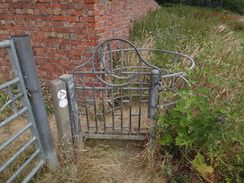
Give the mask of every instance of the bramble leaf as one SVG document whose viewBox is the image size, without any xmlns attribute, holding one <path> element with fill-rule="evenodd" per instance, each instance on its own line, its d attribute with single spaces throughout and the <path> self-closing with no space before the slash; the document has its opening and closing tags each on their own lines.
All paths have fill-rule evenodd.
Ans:
<svg viewBox="0 0 244 183">
<path fill-rule="evenodd" d="M 186 132 L 186 128 L 182 126 L 177 126 L 176 128 L 176 132 L 179 134 L 185 134 Z"/>
<path fill-rule="evenodd" d="M 205 177 L 209 174 L 213 173 L 213 171 L 214 171 L 212 167 L 207 165 L 205 162 L 204 158 L 201 154 L 197 154 L 199 155 L 196 155 L 194 160 L 192 161 L 191 162 L 195 169 L 204 177 Z"/>
<path fill-rule="evenodd" d="M 163 136 L 161 140 L 159 140 L 159 143 L 164 146 L 166 145 L 170 145 L 173 141 L 173 137 L 172 139 L 171 135 L 168 134 L 167 136 L 167 134 Z"/>
<path fill-rule="evenodd" d="M 210 89 L 205 87 L 199 87 L 198 91 L 199 90 L 201 92 L 205 93 L 209 93 L 210 91 Z"/>
<path fill-rule="evenodd" d="M 202 71 L 202 72 L 207 74 L 211 74 L 211 69 L 209 67 L 205 67 Z"/>
</svg>

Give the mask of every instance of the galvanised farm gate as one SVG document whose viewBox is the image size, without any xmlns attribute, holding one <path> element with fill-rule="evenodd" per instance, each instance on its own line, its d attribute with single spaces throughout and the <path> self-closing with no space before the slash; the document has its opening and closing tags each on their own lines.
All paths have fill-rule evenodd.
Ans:
<svg viewBox="0 0 244 183">
<path fill-rule="evenodd" d="M 13 75 L 13 79 L 1 84 L 0 85 L 0 90 L 1 100 L 4 100 L 4 94 L 7 93 L 7 101 L 0 108 L 0 119 L 1 117 L 0 126 L 0 156 L 2 160 L 0 164 L 0 182 L 12 182 L 21 175 L 23 177 L 22 182 L 28 182 L 42 166 L 46 163 L 53 168 L 57 167 L 58 163 L 57 157 L 54 150 L 54 146 L 49 126 L 45 107 L 39 82 L 37 77 L 32 48 L 31 48 L 29 36 L 25 35 L 19 35 L 11 38 L 11 39 L 0 42 L 0 49 L 6 49 L 8 53 L 8 57 L 12 67 Z M 11 130 L 16 124 L 17 128 L 13 131 Z M 12 171 L 5 173 L 9 167 Z M 7 115 L 2 121 L 2 119 L 5 114 Z M 26 169 L 31 171 L 26 173 Z M 19 116 L 23 119 L 18 120 Z M 23 171 L 27 174 L 22 175 Z M 22 157 L 23 161 L 19 158 Z"/>
<path fill-rule="evenodd" d="M 74 69 L 72 75 L 65 75 L 59 78 L 68 83 L 67 90 L 68 102 L 60 100 L 60 105 L 64 107 L 68 103 L 71 117 L 75 121 L 71 123 L 72 136 L 87 138 L 144 140 L 147 139 L 153 128 L 156 112 L 159 108 L 173 104 L 178 100 L 176 96 L 170 99 L 165 98 L 165 101 L 161 101 L 158 96 L 168 91 L 176 92 L 176 89 L 185 84 L 189 85 L 187 81 L 184 77 L 182 69 L 192 69 L 194 66 L 194 61 L 187 56 L 182 54 L 168 51 L 152 49 L 137 49 L 133 44 L 126 40 L 120 39 L 109 39 L 98 45 L 95 50 L 92 57 L 85 63 L 79 66 Z M 151 62 L 155 59 L 159 59 L 160 66 L 168 69 L 162 69 L 153 65 L 146 61 L 146 59 Z M 169 70 L 178 70 L 178 72 Z"/>
</svg>

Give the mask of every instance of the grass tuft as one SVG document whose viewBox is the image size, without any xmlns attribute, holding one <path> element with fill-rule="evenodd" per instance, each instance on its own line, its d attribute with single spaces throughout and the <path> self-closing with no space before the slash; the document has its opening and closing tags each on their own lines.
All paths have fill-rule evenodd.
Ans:
<svg viewBox="0 0 244 183">
<path fill-rule="evenodd" d="M 228 182 L 240 182 L 243 178 L 243 171 L 240 167 L 244 165 L 242 148 L 244 143 L 243 139 L 243 90 L 244 72 L 243 68 L 244 64 L 243 60 L 244 56 L 244 42 L 243 35 L 244 27 L 243 17 L 224 11 L 219 11 L 215 12 L 208 9 L 184 6 L 174 6 L 160 9 L 155 12 L 150 12 L 149 15 L 135 22 L 134 28 L 131 31 L 131 40 L 136 43 L 142 40 L 151 40 L 149 47 L 178 52 L 188 55 L 195 60 L 196 66 L 192 71 L 184 70 L 189 74 L 188 78 L 192 86 L 192 88 L 181 91 L 182 101 L 176 104 L 176 106 L 170 109 L 160 110 L 158 116 L 158 140 L 161 145 L 156 153 L 148 152 L 145 156 L 153 157 L 153 159 L 159 159 L 159 161 L 149 161 L 152 167 L 160 167 L 167 174 L 169 179 L 173 182 L 187 182 L 192 179 L 193 182 L 205 180 L 211 182 L 225 181 Z M 158 55 L 149 61 L 157 66 L 166 68 L 169 58 L 163 55 Z M 160 94 L 161 98 L 171 97 L 175 95 L 169 92 Z M 162 159 L 171 157 L 170 161 L 166 162 Z M 145 41 L 139 45 L 147 45 Z M 206 170 L 202 171 L 201 167 L 206 167 Z M 170 83 L 163 79 L 163 83 Z"/>
</svg>

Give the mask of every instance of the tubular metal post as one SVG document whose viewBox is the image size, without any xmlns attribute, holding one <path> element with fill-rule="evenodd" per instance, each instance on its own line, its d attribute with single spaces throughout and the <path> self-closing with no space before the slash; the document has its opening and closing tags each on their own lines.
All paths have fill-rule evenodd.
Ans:
<svg viewBox="0 0 244 183">
<path fill-rule="evenodd" d="M 37 74 L 36 67 L 34 60 L 33 51 L 30 43 L 30 39 L 28 35 L 18 35 L 12 37 L 16 50 L 22 74 L 23 74 L 25 84 L 28 90 L 29 95 L 30 95 L 29 99 L 34 117 L 36 126 L 37 128 L 37 132 L 40 138 L 40 142 L 43 148 L 43 152 L 47 163 L 49 167 L 56 168 L 58 165 L 58 161 L 57 156 L 54 149 L 54 144 L 48 120 L 48 118 L 41 89 L 41 88 Z"/>
<path fill-rule="evenodd" d="M 68 102 L 69 112 L 71 124 L 71 128 L 73 139 L 74 146 L 77 148 L 82 148 L 83 146 L 83 142 L 81 126 L 80 118 L 78 108 L 77 99 L 75 91 L 75 87 L 74 80 L 72 76 L 72 75 L 65 74 L 58 78 L 65 82 L 67 92 L 67 96 Z"/>
<path fill-rule="evenodd" d="M 160 78 L 160 72 L 157 70 L 155 69 L 151 71 L 150 84 L 149 102 L 148 111 L 148 116 L 152 122 L 153 123 L 151 127 L 150 126 L 149 136 L 149 140 L 150 148 L 153 149 L 154 149 L 155 139 L 154 141 L 155 135 L 155 116 L 158 100 L 158 87 L 161 76 Z"/>
<path fill-rule="evenodd" d="M 148 117 L 152 120 L 154 120 L 157 106 L 158 100 L 158 85 L 160 77 L 160 75 L 159 71 L 154 69 L 154 71 L 153 69 L 151 73 L 150 84 L 150 90 L 149 99 L 148 114 L 149 116 Z"/>
</svg>

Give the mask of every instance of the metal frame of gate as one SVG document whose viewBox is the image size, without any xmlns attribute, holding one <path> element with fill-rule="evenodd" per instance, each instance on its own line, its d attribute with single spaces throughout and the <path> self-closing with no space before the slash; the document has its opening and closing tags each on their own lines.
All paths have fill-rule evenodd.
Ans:
<svg viewBox="0 0 244 183">
<path fill-rule="evenodd" d="M 173 64 L 176 65 L 180 57 L 185 58 L 184 62 L 188 62 L 188 69 L 192 69 L 195 64 L 191 58 L 185 55 L 178 53 L 163 50 L 149 49 L 138 49 L 129 41 L 123 39 L 114 38 L 105 41 L 98 45 L 95 50 L 92 57 L 85 63 L 77 67 L 73 71 L 73 77 L 75 85 L 76 97 L 78 101 L 78 107 L 82 129 L 82 134 L 84 138 L 118 139 L 147 140 L 150 128 L 154 123 L 155 114 L 157 109 L 162 106 L 171 105 L 178 101 L 173 101 L 162 104 L 158 103 L 158 92 L 165 89 L 162 83 L 162 79 L 170 78 L 172 91 L 174 91 L 174 85 L 176 78 L 181 78 L 185 83 L 189 84 L 184 76 L 184 72 L 175 72 L 159 68 L 150 64 L 141 57 L 141 52 L 145 51 L 150 52 L 159 52 L 173 55 Z M 131 54 L 132 59 L 137 60 L 137 65 L 131 66 L 126 57 Z"/>
<path fill-rule="evenodd" d="M 35 146 L 35 151 L 17 170 L 8 180 L 4 180 L 7 182 L 12 182 L 36 157 L 39 157 L 39 162 L 35 166 L 29 173 L 22 182 L 28 182 L 43 165 L 45 163 L 47 163 L 47 158 L 52 158 L 52 163 L 49 162 L 49 166 L 53 167 L 57 165 L 57 157 L 51 153 L 53 157 L 47 157 L 51 155 L 47 155 L 47 151 L 55 151 L 51 145 L 49 149 L 45 149 L 43 141 L 46 137 L 42 137 L 40 140 L 40 131 L 37 127 L 37 123 L 34 116 L 32 111 L 33 107 L 29 101 L 26 84 L 23 75 L 23 71 L 20 66 L 20 54 L 17 53 L 15 41 L 17 38 L 19 46 L 20 50 L 23 49 L 25 53 L 22 54 L 33 54 L 31 49 L 29 49 L 30 45 L 29 37 L 26 35 L 20 35 L 19 37 L 17 36 L 14 38 L 0 42 L 0 49 L 7 49 L 14 75 L 14 79 L 0 85 L 0 90 L 6 90 L 8 94 L 9 100 L 1 107 L 0 112 L 4 111 L 10 104 L 13 111 L 12 115 L 3 121 L 0 122 L 0 129 L 7 125 L 11 123 L 13 120 L 22 115 L 25 115 L 29 123 L 13 135 L 6 141 L 2 144 L 0 144 L 0 154 L 6 147 L 11 146 L 11 143 L 17 139 L 29 129 L 30 129 L 32 136 L 26 144 L 19 149 L 16 149 L 16 153 L 9 159 L 0 166 L 0 173 L 1 173 L 22 154 L 23 154 L 28 147 L 34 144 Z M 21 99 L 22 104 L 22 108 L 18 108 L 14 102 Z M 12 86 L 17 85 L 18 90 L 18 94 L 13 94 Z M 22 48 L 20 48 L 23 44 L 27 44 L 29 46 Z M 52 134 L 46 133 L 44 134 L 49 136 Z M 36 68 L 25 68 L 34 70 Z M 49 133 L 48 129 L 45 130 Z M 31 79 L 36 79 L 34 78 L 28 78 Z"/>
</svg>

